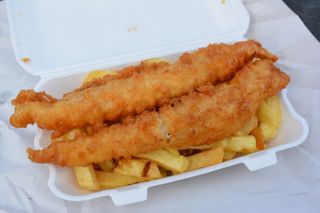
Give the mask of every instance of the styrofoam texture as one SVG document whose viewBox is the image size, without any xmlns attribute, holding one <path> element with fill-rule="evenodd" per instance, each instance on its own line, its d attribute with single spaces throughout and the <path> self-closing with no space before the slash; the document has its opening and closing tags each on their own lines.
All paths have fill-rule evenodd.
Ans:
<svg viewBox="0 0 320 213">
<path fill-rule="evenodd" d="M 98 67 L 110 67 L 119 62 L 125 63 L 151 57 L 170 54 L 174 52 L 184 51 L 206 45 L 211 42 L 228 42 L 235 38 L 240 39 L 247 30 L 249 23 L 249 15 L 241 0 L 234 0 L 223 3 L 219 0 L 160 0 L 97 0 L 93 1 L 87 0 L 57 0 L 53 1 L 43 0 L 29 0 L 25 1 L 11 0 L 6 1 L 12 40 L 15 53 L 18 63 L 27 71 L 34 75 L 47 76 L 60 76 L 75 73 L 82 69 Z M 25 57 L 30 58 L 30 63 L 25 63 L 20 60 Z"/>
<path fill-rule="evenodd" d="M 110 196 L 116 205 L 125 205 L 146 200 L 148 188 L 197 176 L 228 167 L 234 165 L 243 163 L 252 172 L 277 163 L 276 152 L 297 146 L 305 140 L 308 134 L 308 126 L 304 118 L 297 114 L 291 104 L 287 97 L 287 90 L 285 89 L 280 93 L 283 116 L 283 123 L 276 138 L 268 143 L 268 149 L 254 153 L 227 161 L 220 164 L 201 169 L 147 182 L 135 184 L 133 185 L 110 190 L 105 190 L 97 192 L 90 192 L 79 188 L 72 169 L 68 168 L 63 168 L 49 165 L 49 177 L 48 184 L 51 191 L 60 198 L 73 201 L 83 201 L 101 197 Z M 52 79 L 43 79 L 36 87 L 37 90 L 44 90 L 56 96 L 60 96 L 64 93 L 71 90 L 81 84 L 84 74 L 81 73 Z M 50 142 L 49 131 L 39 130 L 35 138 L 35 148 L 41 148 L 46 147 Z M 176 54 L 161 58 L 171 61 L 176 60 L 180 54 Z M 107 70 L 116 70 L 128 64 L 123 65 L 110 68 Z"/>
</svg>

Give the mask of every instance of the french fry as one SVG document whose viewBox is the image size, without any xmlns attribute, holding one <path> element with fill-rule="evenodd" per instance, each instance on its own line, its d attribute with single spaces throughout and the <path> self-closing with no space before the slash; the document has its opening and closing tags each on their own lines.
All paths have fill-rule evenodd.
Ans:
<svg viewBox="0 0 320 213">
<path fill-rule="evenodd" d="M 257 127 L 251 132 L 251 136 L 252 135 L 255 137 L 256 141 L 256 146 L 258 150 L 263 150 L 265 146 L 264 142 L 264 138 L 261 131 L 259 127 Z"/>
<path fill-rule="evenodd" d="M 156 163 L 152 162 L 142 159 L 125 159 L 119 161 L 117 166 L 113 169 L 113 172 L 118 174 L 143 178 L 150 179 L 160 178 L 161 174 L 159 169 Z"/>
<path fill-rule="evenodd" d="M 140 154 L 136 156 L 136 157 L 145 159 L 150 160 L 155 162 L 160 166 L 168 170 L 174 171 L 177 172 L 183 172 L 187 170 L 188 168 L 189 162 L 187 158 L 181 155 L 178 156 L 172 153 L 165 149 L 160 149 L 158 150 L 149 152 L 144 154 Z"/>
<path fill-rule="evenodd" d="M 278 96 L 273 96 L 264 100 L 263 102 L 258 109 L 257 114 L 258 120 L 261 122 L 268 123 L 278 128 L 280 127 L 282 118 L 281 107 L 280 101 Z"/>
<path fill-rule="evenodd" d="M 156 63 L 165 62 L 169 62 L 165 60 L 160 58 L 152 58 L 144 60 L 145 63 Z"/>
<path fill-rule="evenodd" d="M 140 182 L 142 182 L 154 179 L 161 178 L 162 176 L 158 167 L 156 163 L 152 162 L 149 162 L 145 160 L 137 159 L 133 159 L 131 160 L 121 160 L 121 165 L 114 168 L 113 172 L 106 172 L 96 171 L 97 179 L 102 188 L 107 189 L 119 187 L 128 185 Z M 148 167 L 145 175 L 143 174 L 145 169 L 148 164 Z"/>
<path fill-rule="evenodd" d="M 228 143 L 229 138 L 227 138 L 225 139 L 211 143 L 211 144 L 202 145 L 193 147 L 190 148 L 194 149 L 198 149 L 202 150 L 205 149 L 209 149 L 216 148 L 221 146 L 226 147 L 227 145 L 227 141 Z"/>
<path fill-rule="evenodd" d="M 114 75 L 118 73 L 114 71 L 104 70 L 94 70 L 96 71 L 92 71 L 87 74 L 84 79 L 82 83 L 82 84 L 87 83 L 95 79 L 103 77 L 103 76 L 108 74 L 110 75 Z"/>
<path fill-rule="evenodd" d="M 214 149 L 222 146 L 224 149 L 223 161 L 224 160 L 229 160 L 233 159 L 237 152 L 230 150 L 229 146 L 229 142 L 230 138 L 227 138 L 220 141 L 215 142 L 211 144 L 205 145 L 204 145 L 197 148 L 204 149 Z"/>
<path fill-rule="evenodd" d="M 114 163 L 113 160 L 108 160 L 104 162 L 98 164 L 102 170 L 103 171 L 107 172 L 112 171 L 113 167 L 114 167 Z"/>
<path fill-rule="evenodd" d="M 191 156 L 187 157 L 189 161 L 189 165 L 188 170 L 189 171 L 217 164 L 222 162 L 223 161 L 224 153 L 224 147 L 222 146 L 218 146 L 220 147 L 215 148 L 205 151 L 199 153 Z"/>
<path fill-rule="evenodd" d="M 234 153 L 250 153 L 256 151 L 256 142 L 254 136 L 250 136 L 246 135 L 248 136 L 234 136 L 215 142 L 211 144 L 195 147 L 192 148 L 197 149 L 207 149 L 216 148 L 220 146 L 223 146 L 225 149 L 226 150 L 230 152 L 230 155 L 228 152 L 228 157 L 230 157 L 236 154 L 231 154 Z"/>
<path fill-rule="evenodd" d="M 118 164 L 113 170 L 113 172 L 118 174 L 131 176 L 144 178 L 144 170 L 148 161 L 147 160 L 139 159 L 124 159 L 119 161 L 118 160 Z"/>
<path fill-rule="evenodd" d="M 76 178 L 79 186 L 82 188 L 93 191 L 99 190 L 100 189 L 100 185 L 97 179 L 94 169 L 92 165 L 84 167 L 75 167 L 73 168 L 75 173 Z"/>
<path fill-rule="evenodd" d="M 162 177 L 162 175 L 158 166 L 155 162 L 150 162 L 148 170 L 146 174 L 145 178 L 149 180 L 152 179 L 157 179 Z"/>
<path fill-rule="evenodd" d="M 272 139 L 277 135 L 279 127 L 280 127 L 282 119 L 281 106 L 279 98 L 277 96 L 273 96 L 273 97 L 268 98 L 262 103 L 257 112 L 258 119 L 260 123 L 259 126 L 260 129 L 265 141 L 268 141 Z"/>
<path fill-rule="evenodd" d="M 237 153 L 246 154 L 251 153 L 256 151 L 256 142 L 255 137 L 250 135 L 251 136 L 236 136 L 230 137 L 227 141 L 225 148 L 226 150 L 231 151 Z"/>
<path fill-rule="evenodd" d="M 136 177 L 118 174 L 117 173 L 107 172 L 96 171 L 96 173 L 97 179 L 102 189 L 110 189 L 128 185 L 144 181 L 146 180 L 143 178 Z"/>
<path fill-rule="evenodd" d="M 170 152 L 172 154 L 178 156 L 180 156 L 180 154 L 178 150 L 176 149 L 170 148 L 166 148 L 166 150 Z"/>
<path fill-rule="evenodd" d="M 276 136 L 278 132 L 278 128 L 269 123 L 261 122 L 259 125 L 259 129 L 260 129 L 262 134 L 265 141 L 269 141 L 276 137 Z"/>
<path fill-rule="evenodd" d="M 164 177 L 168 176 L 167 171 L 163 168 L 159 167 L 161 168 L 159 168 L 161 176 Z"/>
<path fill-rule="evenodd" d="M 226 150 L 225 149 L 224 154 L 223 160 L 230 160 L 234 158 L 237 153 L 233 151 Z"/>
<path fill-rule="evenodd" d="M 257 116 L 253 116 L 242 128 L 235 133 L 236 136 L 242 136 L 249 135 L 249 134 L 252 130 L 258 126 L 258 120 Z"/>
</svg>

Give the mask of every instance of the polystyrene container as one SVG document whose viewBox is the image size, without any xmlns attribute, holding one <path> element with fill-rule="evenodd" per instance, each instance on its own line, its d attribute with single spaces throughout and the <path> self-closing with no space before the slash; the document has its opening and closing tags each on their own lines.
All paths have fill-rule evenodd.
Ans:
<svg viewBox="0 0 320 213">
<path fill-rule="evenodd" d="M 177 0 L 173 1 L 165 0 L 158 1 L 144 0 L 98 0 L 94 1 L 84 0 L 57 0 L 53 1 L 33 0 L 25 1 L 7 0 L 8 11 L 14 49 L 18 62 L 29 72 L 42 78 L 34 89 L 48 92 L 56 97 L 79 86 L 86 72 L 96 69 L 116 70 L 148 58 L 159 57 L 172 61 L 176 60 L 184 51 L 191 51 L 215 42 L 232 42 L 242 40 L 249 25 L 249 16 L 244 6 L 240 0 L 231 0 L 223 3 L 219 0 Z M 116 205 L 123 205 L 146 200 L 148 188 L 197 176 L 238 164 L 245 164 L 250 171 L 255 171 L 277 163 L 276 152 L 297 146 L 305 140 L 308 134 L 308 126 L 304 118 L 296 113 L 287 97 L 287 91 L 283 90 L 280 94 L 283 114 L 283 123 L 276 138 L 270 142 L 265 150 L 230 160 L 217 165 L 160 179 L 115 189 L 92 192 L 80 189 L 77 185 L 72 169 L 49 165 L 49 179 L 48 184 L 51 191 L 60 198 L 75 201 L 82 201 L 101 197 L 110 196 Z M 49 132 L 38 129 L 34 142 L 36 148 L 43 148 L 50 143 Z M 23 63 L 20 59 L 25 57 L 30 58 L 30 64 Z"/>
</svg>

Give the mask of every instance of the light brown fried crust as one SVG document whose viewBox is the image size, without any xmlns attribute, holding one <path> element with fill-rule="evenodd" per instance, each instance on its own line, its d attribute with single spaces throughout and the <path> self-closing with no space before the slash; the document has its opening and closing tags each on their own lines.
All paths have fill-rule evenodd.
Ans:
<svg viewBox="0 0 320 213">
<path fill-rule="evenodd" d="M 249 65 L 244 68 L 239 72 L 235 76 L 229 83 L 223 83 L 217 86 L 209 85 L 204 86 L 186 96 L 174 99 L 167 105 L 160 107 L 158 111 L 145 112 L 139 115 L 120 123 L 102 129 L 90 136 L 81 137 L 73 141 L 65 141 L 61 142 L 53 141 L 52 144 L 43 150 L 36 150 L 28 149 L 29 158 L 33 161 L 39 163 L 50 163 L 62 166 L 83 166 L 92 163 L 98 163 L 110 159 L 129 158 L 134 155 L 162 148 L 170 147 L 180 149 L 211 143 L 225 138 L 230 136 L 240 129 L 256 112 L 258 107 L 265 98 L 276 94 L 287 85 L 289 81 L 289 77 L 274 66 L 271 61 L 265 60 L 261 60 Z"/>
<path fill-rule="evenodd" d="M 54 103 L 58 100 L 57 99 L 49 95 L 44 92 L 36 92 L 32 90 L 22 90 L 14 100 L 12 100 L 12 105 L 19 105 L 30 102 L 37 102 L 50 103 Z"/>
<path fill-rule="evenodd" d="M 100 78 L 93 79 L 92 81 L 84 83 L 81 87 L 69 93 L 64 94 L 63 98 L 69 98 L 75 93 L 89 88 L 96 87 L 103 85 L 111 81 L 121 79 L 126 79 L 131 77 L 135 74 L 141 74 L 156 70 L 166 68 L 164 67 L 169 66 L 169 63 L 164 61 L 158 62 L 155 63 L 142 61 L 141 63 L 135 66 L 132 66 L 126 67 L 119 71 L 117 71 L 116 75 L 107 74 L 103 76 Z"/>
<path fill-rule="evenodd" d="M 140 74 L 135 72 L 128 78 L 108 80 L 108 83 L 98 86 L 89 88 L 76 92 L 64 99 L 58 101 L 52 104 L 47 104 L 35 102 L 21 104 L 16 106 L 15 112 L 10 119 L 11 124 L 16 127 L 26 127 L 27 124 L 36 122 L 40 128 L 60 131 L 65 132 L 74 128 L 78 128 L 88 126 L 93 126 L 106 121 L 114 121 L 132 115 L 139 114 L 146 110 L 150 110 L 158 106 L 168 103 L 170 99 L 184 95 L 202 85 L 209 82 L 214 83 L 221 82 L 229 79 L 242 67 L 256 57 L 265 58 L 275 61 L 277 58 L 266 50 L 257 42 L 251 40 L 243 42 L 239 42 L 232 45 L 220 44 L 213 44 L 192 53 L 184 53 L 177 62 L 158 69 L 146 69 L 146 71 Z"/>
<path fill-rule="evenodd" d="M 131 66 L 124 68 L 120 71 L 118 71 L 116 75 L 106 75 L 101 78 L 94 79 L 94 80 L 89 82 L 82 85 L 81 86 L 78 90 L 79 91 L 92 87 L 94 87 L 102 85 L 107 83 L 113 80 L 120 79 L 125 79 L 130 77 L 134 74 L 141 74 L 146 73 L 150 71 L 164 68 L 170 64 L 166 62 L 149 63 L 151 62 L 141 62 L 139 65 L 135 66 Z"/>
</svg>

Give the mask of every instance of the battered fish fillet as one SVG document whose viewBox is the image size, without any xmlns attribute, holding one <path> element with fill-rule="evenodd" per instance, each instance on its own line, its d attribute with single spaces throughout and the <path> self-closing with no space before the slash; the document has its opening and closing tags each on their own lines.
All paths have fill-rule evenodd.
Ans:
<svg viewBox="0 0 320 213">
<path fill-rule="evenodd" d="M 225 138 L 230 136 L 240 129 L 256 112 L 258 107 L 265 98 L 276 94 L 289 83 L 289 77 L 274 66 L 271 60 L 261 60 L 248 65 L 238 72 L 230 82 L 221 84 L 217 86 L 209 85 L 202 86 L 190 94 L 173 100 L 168 104 L 161 107 L 156 111 L 145 112 L 123 122 L 102 129 L 90 136 L 82 136 L 72 141 L 65 141 L 61 142 L 53 141 L 52 144 L 43 150 L 32 150 L 30 147 L 27 151 L 30 159 L 35 162 L 42 163 L 50 163 L 62 166 L 83 166 L 92 163 L 98 163 L 110 159 L 129 158 L 132 156 L 150 151 L 168 147 L 180 149 L 211 143 Z"/>
<path fill-rule="evenodd" d="M 88 126 L 98 126 L 107 121 L 115 121 L 121 118 L 142 113 L 143 111 L 152 109 L 156 106 L 160 106 L 169 102 L 170 99 L 183 95 L 208 82 L 214 83 L 224 81 L 231 78 L 236 72 L 246 64 L 256 58 L 269 59 L 275 61 L 277 58 L 266 50 L 257 42 L 251 40 L 243 42 L 239 42 L 232 45 L 220 44 L 213 44 L 192 53 L 186 53 L 180 57 L 176 63 L 138 73 L 133 72 L 133 74 L 123 78 L 110 80 L 104 84 L 87 88 L 79 91 L 75 91 L 72 95 L 67 95 L 64 99 L 51 103 L 35 101 L 20 103 L 20 93 L 13 103 L 15 106 L 15 112 L 10 119 L 11 124 L 16 127 L 25 127 L 29 124 L 36 122 L 40 128 L 65 132 L 71 129 Z"/>
</svg>

